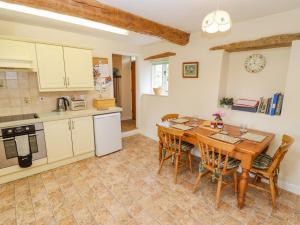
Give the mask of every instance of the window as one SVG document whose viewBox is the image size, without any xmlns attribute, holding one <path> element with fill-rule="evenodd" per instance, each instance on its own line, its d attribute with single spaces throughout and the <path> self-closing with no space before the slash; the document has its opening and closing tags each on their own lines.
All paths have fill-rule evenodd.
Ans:
<svg viewBox="0 0 300 225">
<path fill-rule="evenodd" d="M 161 88 L 162 92 L 168 93 L 168 84 L 169 66 L 169 62 L 167 61 L 161 61 L 159 62 L 153 62 L 152 65 L 152 88 Z"/>
</svg>

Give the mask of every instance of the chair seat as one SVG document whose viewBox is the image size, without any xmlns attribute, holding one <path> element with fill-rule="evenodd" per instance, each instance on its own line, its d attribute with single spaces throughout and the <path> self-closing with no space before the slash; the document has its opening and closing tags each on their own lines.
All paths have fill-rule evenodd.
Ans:
<svg viewBox="0 0 300 225">
<path fill-rule="evenodd" d="M 187 151 L 191 151 L 194 147 L 194 145 L 186 142 L 184 141 L 182 141 L 181 144 L 182 150 L 186 152 Z M 177 142 L 178 147 L 177 145 L 176 148 L 177 150 L 179 147 L 179 143 Z M 172 148 L 174 148 L 174 143 L 172 143 Z"/>
<path fill-rule="evenodd" d="M 229 170 L 239 167 L 240 163 L 240 161 L 236 159 L 229 157 L 227 164 L 227 168 L 225 169 Z M 224 168 L 225 160 L 226 158 L 223 156 L 222 156 L 220 164 L 220 169 Z M 200 172 L 204 172 L 205 168 L 201 165 L 199 165 L 199 170 Z M 216 166 L 218 163 L 218 157 L 216 157 L 215 162 Z M 210 155 L 210 159 L 212 162 L 212 155 Z M 201 162 L 199 163 L 201 164 Z"/>
<path fill-rule="evenodd" d="M 272 157 L 266 154 L 260 154 L 254 161 L 252 165 L 253 168 L 264 170 L 269 168 L 272 163 Z"/>
</svg>

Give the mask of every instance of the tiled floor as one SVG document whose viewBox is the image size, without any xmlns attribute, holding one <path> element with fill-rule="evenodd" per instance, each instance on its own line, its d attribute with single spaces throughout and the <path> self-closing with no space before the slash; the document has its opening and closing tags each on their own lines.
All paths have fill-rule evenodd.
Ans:
<svg viewBox="0 0 300 225">
<path fill-rule="evenodd" d="M 299 198 L 295 195 L 282 191 L 278 200 L 279 210 L 273 211 L 270 203 L 270 199 L 266 194 L 249 188 L 247 199 L 247 205 L 242 211 L 236 208 L 236 199 L 231 188 L 224 191 L 220 208 L 216 210 L 214 205 L 216 186 L 207 179 L 203 179 L 203 183 L 199 192 L 192 194 L 191 189 L 196 174 L 191 175 L 187 172 L 180 175 L 178 185 L 173 184 L 173 172 L 171 164 L 164 167 L 161 174 L 157 175 L 158 164 L 157 157 L 157 143 L 140 135 L 125 138 L 123 151 L 101 158 L 92 158 L 56 169 L 0 186 L 0 224 L 8 225 L 13 224 L 80 224 L 84 225 L 97 224 L 125 224 L 129 225 L 140 224 L 154 225 L 165 224 L 180 224 L 184 225 L 193 224 L 201 225 L 206 224 L 246 224 L 250 225 L 259 224 L 274 224 L 283 225 L 300 224 Z"/>
<path fill-rule="evenodd" d="M 122 132 L 126 132 L 128 131 L 135 130 L 136 128 L 136 120 L 122 120 L 121 122 L 121 126 Z"/>
</svg>

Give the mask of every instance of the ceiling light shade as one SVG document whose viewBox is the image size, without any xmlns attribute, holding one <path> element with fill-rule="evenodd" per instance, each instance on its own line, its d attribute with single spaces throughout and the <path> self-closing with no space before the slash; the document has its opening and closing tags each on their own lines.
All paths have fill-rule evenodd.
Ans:
<svg viewBox="0 0 300 225">
<path fill-rule="evenodd" d="M 202 23 L 202 29 L 204 32 L 211 33 L 223 32 L 228 31 L 231 27 L 231 19 L 229 13 L 225 11 L 221 10 L 217 10 L 208 14 L 204 19 Z"/>
<path fill-rule="evenodd" d="M 124 29 L 105 24 L 85 19 L 77 17 L 62 14 L 49 11 L 45 10 L 38 9 L 21 5 L 3 2 L 4 1 L 0 1 L 0 8 L 4 9 L 23 13 L 42 17 L 55 20 L 73 24 L 99 30 L 106 31 L 118 34 L 124 35 L 128 35 L 128 31 Z"/>
</svg>

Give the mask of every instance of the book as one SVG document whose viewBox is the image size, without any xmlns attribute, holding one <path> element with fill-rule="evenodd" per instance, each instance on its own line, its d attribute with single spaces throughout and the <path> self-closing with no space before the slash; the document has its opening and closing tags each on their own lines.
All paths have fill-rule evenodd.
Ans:
<svg viewBox="0 0 300 225">
<path fill-rule="evenodd" d="M 266 114 L 270 114 L 271 105 L 272 99 L 273 98 L 268 98 L 267 109 L 266 110 Z"/>
<path fill-rule="evenodd" d="M 276 108 L 278 101 L 279 93 L 275 93 L 273 96 L 271 104 L 270 113 L 268 113 L 272 116 L 274 116 L 276 113 Z"/>
<path fill-rule="evenodd" d="M 264 98 L 263 101 L 260 112 L 262 113 L 266 113 L 268 104 L 268 98 Z"/>
<path fill-rule="evenodd" d="M 259 113 L 261 113 L 261 111 L 263 103 L 263 97 L 261 97 L 259 103 L 257 111 Z"/>
<path fill-rule="evenodd" d="M 281 115 L 282 108 L 284 96 L 283 94 L 280 94 L 278 100 L 277 107 L 276 105 L 276 110 L 275 114 L 277 115 Z"/>
<path fill-rule="evenodd" d="M 249 107 L 241 106 L 233 105 L 232 108 L 232 110 L 244 111 L 248 112 L 252 112 L 256 113 L 257 111 L 257 106 L 255 107 Z"/>
</svg>

